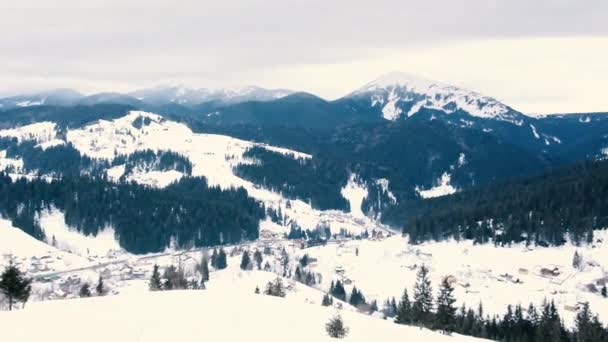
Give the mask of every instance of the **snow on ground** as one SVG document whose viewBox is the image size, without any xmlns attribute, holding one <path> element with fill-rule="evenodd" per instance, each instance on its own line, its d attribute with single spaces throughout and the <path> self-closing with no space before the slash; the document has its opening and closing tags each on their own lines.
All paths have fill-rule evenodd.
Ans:
<svg viewBox="0 0 608 342">
<path fill-rule="evenodd" d="M 437 182 L 439 183 L 434 187 L 427 190 L 423 190 L 416 186 L 416 190 L 420 195 L 421 197 L 426 198 L 431 198 L 449 195 L 454 193 L 458 190 L 450 184 L 451 179 L 451 175 L 447 172 L 442 175 L 442 176 Z"/>
<path fill-rule="evenodd" d="M 87 236 L 66 225 L 64 214 L 60 211 L 56 209 L 42 212 L 38 219 L 39 224 L 45 234 L 47 243 L 56 247 L 61 250 L 83 256 L 100 255 L 106 255 L 114 251 L 120 251 L 122 250 L 115 236 L 113 228 L 108 227 L 101 231 L 95 236 Z"/>
<path fill-rule="evenodd" d="M 140 184 L 147 184 L 156 187 L 165 187 L 171 184 L 180 180 L 185 174 L 175 170 L 163 171 L 147 171 L 137 168 L 125 178 L 127 182 L 133 181 Z"/>
<path fill-rule="evenodd" d="M 395 236 L 379 241 L 370 240 L 354 241 L 311 248 L 299 251 L 299 255 L 306 253 L 318 260 L 312 270 L 323 274 L 325 291 L 329 285 L 329 279 L 343 279 L 362 290 L 367 299 L 377 299 L 380 306 L 388 296 L 399 298 L 406 287 L 411 294 L 418 268 L 424 263 L 430 268 L 435 294 L 442 277 L 453 276 L 457 281 L 455 294 L 459 301 L 476 308 L 481 300 L 487 313 L 504 314 L 507 305 L 520 303 L 525 306 L 532 302 L 541 305 L 543 298 L 554 299 L 567 324 L 572 324 L 575 313 L 567 310 L 565 306 L 574 306 L 578 303 L 588 301 L 592 309 L 605 323 L 608 319 L 608 306 L 605 298 L 588 290 L 587 285 L 608 276 L 608 231 L 596 231 L 596 242 L 589 246 L 577 247 L 570 244 L 552 248 L 536 247 L 528 248 L 523 245 L 515 245 L 511 247 L 496 247 L 492 244 L 475 245 L 470 241 L 430 242 L 419 245 L 407 245 L 407 238 Z M 581 271 L 572 268 L 572 258 L 575 250 L 583 255 L 586 267 Z M 559 276 L 542 276 L 541 268 L 551 269 L 558 267 Z"/>
<path fill-rule="evenodd" d="M 341 190 L 341 193 L 344 198 L 347 199 L 350 205 L 350 212 L 353 217 L 360 218 L 364 218 L 365 216 L 362 210 L 362 203 L 365 197 L 367 197 L 368 193 L 367 187 L 359 183 L 355 174 L 351 174 L 347 183 Z"/>
<path fill-rule="evenodd" d="M 3 338 L 12 341 L 39 341 L 44 340 L 70 342 L 74 341 L 134 341 L 199 341 L 203 340 L 220 341 L 336 341 L 326 336 L 325 323 L 337 312 L 333 309 L 311 304 L 299 303 L 286 299 L 235 291 L 230 288 L 210 288 L 206 290 L 151 292 L 135 295 L 111 296 L 64 301 L 57 301 L 34 304 L 24 310 L 0 313 L 0 319 L 3 323 Z M 458 335 L 448 336 L 415 327 L 404 326 L 352 312 L 342 311 L 342 316 L 350 331 L 344 341 L 368 341 L 372 340 L 389 341 L 475 341 L 479 340 Z M 36 321 L 36 329 L 31 329 L 31 323 Z"/>
<path fill-rule="evenodd" d="M 25 271 L 31 275 L 38 272 L 44 272 L 85 266 L 89 263 L 86 259 L 72 254 L 63 252 L 41 241 L 37 240 L 21 230 L 14 227 L 10 221 L 5 219 L 0 219 L 0 267 L 8 264 L 11 259 Z"/>
<path fill-rule="evenodd" d="M 28 140 L 32 140 L 39 143 L 43 143 L 48 142 L 56 138 L 57 134 L 56 129 L 56 124 L 52 122 L 41 122 L 32 124 L 11 129 L 0 130 L 0 137 L 16 138 L 20 142 Z"/>
</svg>

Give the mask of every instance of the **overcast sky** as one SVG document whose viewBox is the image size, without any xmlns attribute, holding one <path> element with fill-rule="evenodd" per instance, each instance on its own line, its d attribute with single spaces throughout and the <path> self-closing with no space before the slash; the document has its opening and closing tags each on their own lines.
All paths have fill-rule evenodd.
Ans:
<svg viewBox="0 0 608 342">
<path fill-rule="evenodd" d="M 0 94 L 6 95 L 38 89 L 69 87 L 88 93 L 103 91 L 126 91 L 159 84 L 182 84 L 199 87 L 256 85 L 308 91 L 328 99 L 334 99 L 385 73 L 397 70 L 473 89 L 496 98 L 524 112 L 608 111 L 608 0 L 383 0 L 368 1 L 314 0 L 242 0 L 236 1 L 168 0 L 0 0 Z"/>
</svg>

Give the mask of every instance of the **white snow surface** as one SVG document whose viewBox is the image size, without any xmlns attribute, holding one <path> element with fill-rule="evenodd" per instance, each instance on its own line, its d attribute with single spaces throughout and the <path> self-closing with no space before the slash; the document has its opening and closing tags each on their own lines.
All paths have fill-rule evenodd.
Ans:
<svg viewBox="0 0 608 342">
<path fill-rule="evenodd" d="M 416 187 L 416 191 L 420 194 L 421 197 L 426 198 L 430 198 L 439 197 L 455 193 L 458 190 L 450 184 L 451 179 L 451 175 L 449 173 L 445 172 L 437 182 L 438 184 L 430 189 L 424 190 L 422 188 Z"/>
<path fill-rule="evenodd" d="M 521 125 L 521 121 L 514 116 L 509 107 L 494 99 L 466 89 L 430 80 L 410 74 L 398 72 L 394 72 L 383 76 L 365 85 L 362 88 L 346 96 L 370 96 L 370 101 L 372 106 L 380 105 L 384 118 L 395 121 L 401 115 L 401 109 L 397 106 L 401 102 L 414 102 L 407 115 L 410 116 L 415 114 L 422 108 L 441 110 L 449 114 L 454 112 L 459 108 L 473 116 L 506 121 L 516 124 Z"/>
<path fill-rule="evenodd" d="M 254 294 L 250 288 L 246 293 L 232 287 L 224 288 L 212 288 L 201 290 L 157 292 L 37 303 L 23 310 L 0 313 L 3 324 L 3 338 L 9 341 L 50 341 L 79 342 L 84 340 L 92 342 L 122 341 L 126 342 L 197 341 L 205 340 L 214 341 L 336 341 L 326 335 L 325 324 L 337 311 L 320 305 L 303 303 L 286 298 L 280 298 Z M 481 340 L 457 335 L 449 336 L 416 327 L 405 326 L 342 309 L 341 314 L 350 331 L 344 341 L 417 341 L 440 342 L 446 341 L 460 342 Z M 31 328 L 32 322 L 36 322 L 36 329 Z"/>
<path fill-rule="evenodd" d="M 96 236 L 87 236 L 80 232 L 66 225 L 64 214 L 60 211 L 54 208 L 50 210 L 42 212 L 38 219 L 40 226 L 45 234 L 47 244 L 53 245 L 58 249 L 82 256 L 99 255 L 106 255 L 114 251 L 121 251 L 122 249 L 119 245 L 112 227 L 107 227 L 99 232 Z"/>
<path fill-rule="evenodd" d="M 531 302 L 538 306 L 545 299 L 554 300 L 567 325 L 573 325 L 575 313 L 566 309 L 566 305 L 571 306 L 588 301 L 593 312 L 598 314 L 602 322 L 608 322 L 608 306 L 604 297 L 588 290 L 587 285 L 608 276 L 608 231 L 595 231 L 595 240 L 591 245 L 576 246 L 569 243 L 559 247 L 526 247 L 523 243 L 507 247 L 497 247 L 492 244 L 474 245 L 472 241 L 427 242 L 419 245 L 409 245 L 407 237 L 395 235 L 386 239 L 353 241 L 310 248 L 297 252 L 299 256 L 305 253 L 318 260 L 312 269 L 322 274 L 324 281 L 322 288 L 328 291 L 330 279 L 349 279 L 353 283 L 347 286 L 347 294 L 355 286 L 362 291 L 368 300 L 376 299 L 380 306 L 386 298 L 395 296 L 398 300 L 406 287 L 411 295 L 419 266 L 424 264 L 429 267 L 435 296 L 442 277 L 455 276 L 455 296 L 458 300 L 457 305 L 464 303 L 469 307 L 476 308 L 482 301 L 485 313 L 504 315 L 507 305 L 521 303 L 525 307 Z M 572 258 L 575 250 L 583 256 L 585 266 L 580 270 L 572 268 Z M 539 269 L 557 267 L 561 275 L 554 277 L 542 277 Z M 342 274 L 336 273 L 337 268 L 341 270 Z"/>
<path fill-rule="evenodd" d="M 351 174 L 347 183 L 341 190 L 342 196 L 349 201 L 350 207 L 350 212 L 353 217 L 358 218 L 364 218 L 365 216 L 362 210 L 362 203 L 364 199 L 368 195 L 368 191 L 366 186 L 357 181 L 357 177 L 355 174 Z"/>
<path fill-rule="evenodd" d="M 52 122 L 41 122 L 32 124 L 18 127 L 10 129 L 0 130 L 0 137 L 16 138 L 20 142 L 29 140 L 34 141 L 40 144 L 49 142 L 55 139 L 57 134 L 56 129 L 56 124 Z"/>
</svg>

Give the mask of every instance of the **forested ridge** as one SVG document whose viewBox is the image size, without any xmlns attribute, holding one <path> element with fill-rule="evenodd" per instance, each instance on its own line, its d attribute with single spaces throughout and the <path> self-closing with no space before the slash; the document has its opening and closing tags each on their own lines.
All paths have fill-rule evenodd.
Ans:
<svg viewBox="0 0 608 342">
<path fill-rule="evenodd" d="M 449 238 L 458 238 L 473 239 L 477 242 L 486 242 L 491 241 L 501 244 L 525 241 L 529 243 L 559 245 L 564 243 L 567 236 L 577 243 L 583 241 L 593 241 L 593 229 L 605 229 L 608 224 L 608 160 L 607 161 L 585 162 L 537 176 L 493 184 L 461 192 L 453 195 L 411 203 L 406 203 L 392 209 L 402 214 L 406 222 L 402 231 L 408 234 L 413 242 L 417 242 L 431 239 L 438 240 Z"/>
<path fill-rule="evenodd" d="M 210 187 L 204 178 L 194 177 L 185 178 L 162 189 L 131 183 L 113 183 L 100 178 L 80 177 L 63 178 L 49 182 L 40 179 L 30 180 L 21 179 L 14 182 L 5 173 L 0 173 L 0 209 L 2 216 L 11 220 L 13 224 L 36 238 L 43 239 L 44 234 L 35 217 L 43 211 L 56 208 L 65 213 L 65 220 L 68 225 L 87 235 L 95 235 L 107 226 L 113 227 L 122 248 L 134 253 L 144 253 L 161 251 L 174 242 L 179 247 L 206 246 L 257 239 L 259 230 L 259 221 L 266 214 L 263 205 L 249 197 L 243 188 L 223 190 L 218 187 Z"/>
</svg>

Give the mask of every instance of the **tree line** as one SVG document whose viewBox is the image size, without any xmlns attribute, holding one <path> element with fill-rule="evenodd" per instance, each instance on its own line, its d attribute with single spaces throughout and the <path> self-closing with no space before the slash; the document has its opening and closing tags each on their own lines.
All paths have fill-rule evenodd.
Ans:
<svg viewBox="0 0 608 342">
<path fill-rule="evenodd" d="M 160 252 L 170 245 L 183 248 L 218 245 L 257 239 L 259 231 L 259 221 L 264 218 L 265 212 L 263 205 L 248 196 L 247 191 L 242 188 L 224 190 L 218 187 L 209 186 L 204 178 L 186 177 L 162 189 L 131 183 L 114 183 L 100 178 L 76 177 L 57 179 L 50 182 L 38 179 L 31 180 L 21 179 L 13 182 L 6 174 L 0 172 L 0 213 L 15 225 L 41 241 L 46 237 L 35 216 L 43 211 L 56 208 L 64 212 L 66 224 L 86 235 L 94 235 L 109 226 L 113 228 L 121 247 L 132 253 Z"/>
<path fill-rule="evenodd" d="M 403 233 L 409 235 L 410 241 L 414 243 L 430 240 L 441 240 L 449 238 L 462 239 L 471 239 L 478 243 L 493 242 L 498 245 L 523 242 L 540 245 L 560 245 L 566 242 L 567 236 L 575 243 L 593 242 L 593 230 L 608 228 L 608 202 L 604 200 L 608 195 L 608 160 L 583 163 L 534 177 L 476 188 L 449 196 L 426 200 L 415 204 L 405 204 L 400 208 L 405 213 L 411 213 L 403 228 Z"/>
</svg>

